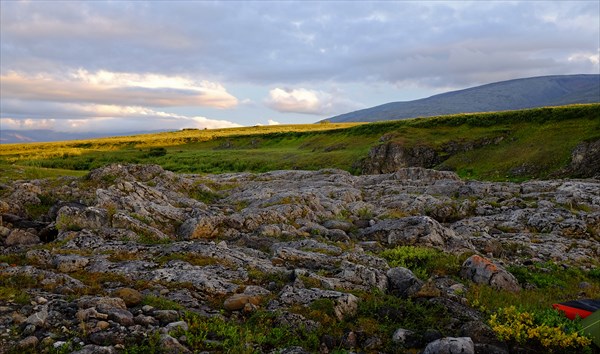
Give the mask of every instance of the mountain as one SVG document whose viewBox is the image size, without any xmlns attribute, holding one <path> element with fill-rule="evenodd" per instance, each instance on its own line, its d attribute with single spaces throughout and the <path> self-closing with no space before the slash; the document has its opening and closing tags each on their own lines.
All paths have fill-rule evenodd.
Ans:
<svg viewBox="0 0 600 354">
<path fill-rule="evenodd" d="M 574 75 L 547 76 L 517 79 L 493 83 L 466 89 L 444 93 L 417 100 L 401 102 L 393 102 L 332 117 L 327 121 L 336 122 L 365 122 L 423 117 L 461 113 L 513 110 L 549 106 L 554 106 L 581 103 L 593 103 L 600 102 L 600 75 L 583 75 Z"/>
<path fill-rule="evenodd" d="M 75 140 L 81 140 L 98 138 L 116 136 L 124 136 L 163 132 L 166 130 L 154 131 L 137 131 L 118 133 L 98 133 L 90 132 L 80 133 L 58 132 L 51 130 L 40 129 L 38 130 L 6 130 L 2 129 L 0 132 L 0 144 L 18 143 L 45 142 Z"/>
</svg>

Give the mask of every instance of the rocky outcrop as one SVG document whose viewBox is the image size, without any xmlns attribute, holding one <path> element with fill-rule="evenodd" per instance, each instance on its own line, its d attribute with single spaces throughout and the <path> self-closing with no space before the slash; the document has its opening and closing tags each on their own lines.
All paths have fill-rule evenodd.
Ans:
<svg viewBox="0 0 600 354">
<path fill-rule="evenodd" d="M 569 165 L 564 173 L 564 175 L 582 178 L 593 178 L 591 177 L 600 178 L 600 138 L 599 140 L 583 142 L 576 146 L 571 155 L 571 160 Z"/>
<path fill-rule="evenodd" d="M 184 334 L 198 327 L 189 316 L 236 324 L 260 320 L 295 338 L 314 338 L 311 348 L 256 346 L 256 351 L 326 352 L 341 348 L 351 351 L 384 352 L 388 349 L 437 352 L 460 350 L 503 350 L 478 309 L 469 307 L 466 296 L 475 283 L 513 292 L 533 284 L 520 284 L 508 270 L 510 265 L 524 266 L 549 262 L 587 270 L 600 256 L 600 183 L 596 180 L 559 180 L 499 183 L 460 180 L 455 173 L 414 167 L 393 169 L 393 173 L 355 176 L 340 170 L 302 171 L 274 171 L 262 174 L 178 175 L 155 166 L 113 165 L 93 171 L 82 179 L 19 181 L 2 185 L 0 205 L 0 280 L 11 292 L 0 303 L 0 348 L 87 353 L 116 353 L 131 345 L 153 342 L 170 352 L 198 351 L 199 343 Z M 447 270 L 450 274 L 425 274 L 422 269 L 398 267 L 394 258 L 381 251 L 396 249 L 400 254 L 411 247 L 432 248 L 466 261 Z M 429 328 L 404 326 L 393 335 L 369 332 L 381 320 L 421 319 L 406 304 L 452 317 Z M 207 333 L 201 348 L 226 352 L 223 334 Z M 379 301 L 392 298 L 391 305 L 378 307 Z M 353 323 L 342 330 L 336 326 Z"/>
</svg>

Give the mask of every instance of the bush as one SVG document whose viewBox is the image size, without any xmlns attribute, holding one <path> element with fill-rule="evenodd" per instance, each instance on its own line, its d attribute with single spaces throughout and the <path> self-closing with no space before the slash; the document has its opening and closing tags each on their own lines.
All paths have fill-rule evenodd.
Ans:
<svg viewBox="0 0 600 354">
<path fill-rule="evenodd" d="M 381 252 L 380 256 L 386 259 L 391 267 L 402 267 L 410 269 L 416 276 L 422 279 L 426 279 L 433 274 L 439 275 L 452 274 L 458 273 L 460 269 L 460 257 L 455 255 L 445 253 L 436 249 L 416 246 L 400 246 L 393 249 L 386 250 Z"/>
<path fill-rule="evenodd" d="M 591 345 L 591 340 L 581 334 L 578 322 L 568 320 L 568 319 L 555 310 L 549 310 L 533 313 L 520 311 L 514 306 L 501 308 L 490 317 L 489 324 L 500 340 L 505 341 L 512 341 L 521 344 L 528 343 L 532 345 L 537 345 L 550 350 L 580 349 Z"/>
</svg>

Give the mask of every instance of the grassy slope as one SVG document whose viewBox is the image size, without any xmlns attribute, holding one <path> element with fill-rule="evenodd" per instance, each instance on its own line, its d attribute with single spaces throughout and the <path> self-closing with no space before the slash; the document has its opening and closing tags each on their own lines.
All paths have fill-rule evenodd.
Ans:
<svg viewBox="0 0 600 354">
<path fill-rule="evenodd" d="M 505 138 L 502 142 L 454 155 L 437 167 L 454 169 L 463 177 L 491 180 L 542 178 L 563 167 L 569 162 L 571 150 L 581 141 L 600 139 L 600 104 L 590 104 L 493 113 L 467 114 L 365 124 L 328 124 L 255 127 L 199 131 L 193 130 L 170 133 L 55 143 L 0 145 L 0 168 L 10 172 L 16 165 L 84 171 L 114 162 L 157 163 L 170 170 L 179 172 L 212 173 L 239 171 L 260 172 L 277 169 L 315 169 L 333 167 L 357 172 L 356 162 L 366 157 L 371 147 L 380 143 L 380 138 L 385 134 L 389 140 L 412 146 L 425 145 L 440 149 L 450 142 L 466 143 L 499 137 Z M 11 174 L 3 172 L 4 179 Z"/>
</svg>

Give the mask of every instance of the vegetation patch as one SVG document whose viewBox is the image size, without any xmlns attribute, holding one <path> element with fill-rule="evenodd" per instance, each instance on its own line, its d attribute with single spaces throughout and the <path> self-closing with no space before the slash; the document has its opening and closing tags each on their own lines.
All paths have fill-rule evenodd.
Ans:
<svg viewBox="0 0 600 354">
<path fill-rule="evenodd" d="M 379 255 L 388 261 L 388 264 L 392 267 L 402 267 L 410 269 L 416 276 L 424 280 L 433 275 L 454 275 L 459 273 L 462 262 L 466 257 L 443 252 L 436 249 L 419 246 L 400 246 L 395 248 L 382 251 Z"/>
</svg>

